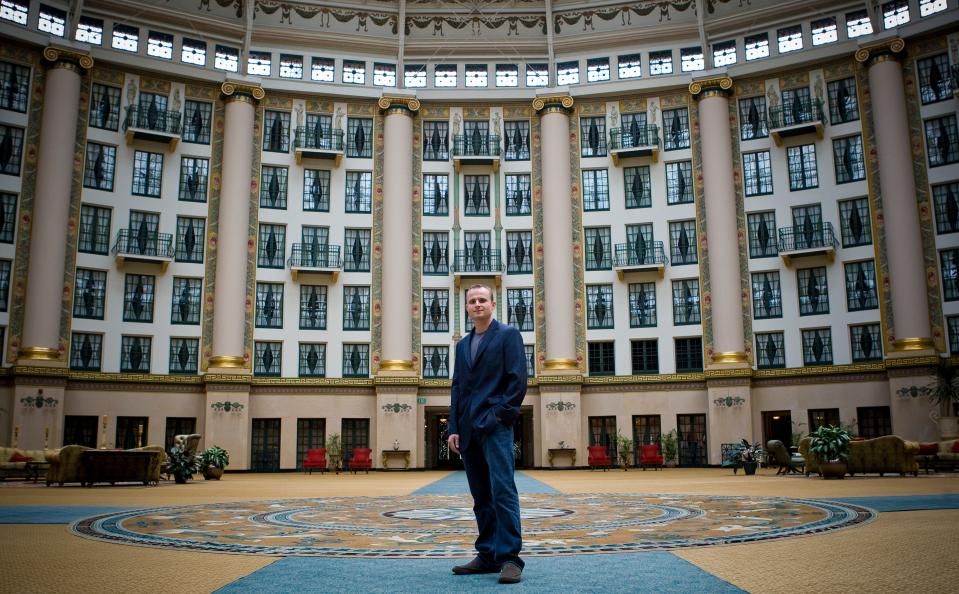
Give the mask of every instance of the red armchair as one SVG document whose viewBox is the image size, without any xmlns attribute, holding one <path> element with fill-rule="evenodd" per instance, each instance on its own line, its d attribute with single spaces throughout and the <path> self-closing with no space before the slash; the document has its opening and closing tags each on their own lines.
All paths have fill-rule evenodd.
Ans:
<svg viewBox="0 0 959 594">
<path fill-rule="evenodd" d="M 303 462 L 303 467 L 311 474 L 314 469 L 324 473 L 327 469 L 326 448 L 308 448 L 306 457 Z"/>
<path fill-rule="evenodd" d="M 371 452 L 371 448 L 353 448 L 351 457 L 348 463 L 348 469 L 355 474 L 358 469 L 364 469 L 368 474 L 368 470 L 372 467 Z"/>
<path fill-rule="evenodd" d="M 660 453 L 656 444 L 639 445 L 640 460 L 639 464 L 645 472 L 647 466 L 651 466 L 657 469 L 663 467 L 664 459 Z"/>
<path fill-rule="evenodd" d="M 611 464 L 611 460 L 608 454 L 605 446 L 588 446 L 588 464 L 591 470 L 598 467 L 603 469 L 604 471 L 610 468 Z"/>
</svg>

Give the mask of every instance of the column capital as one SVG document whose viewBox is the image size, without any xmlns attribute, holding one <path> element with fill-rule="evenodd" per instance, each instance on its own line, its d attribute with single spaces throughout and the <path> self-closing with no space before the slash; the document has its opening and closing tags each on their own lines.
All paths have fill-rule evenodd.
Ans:
<svg viewBox="0 0 959 594">
<path fill-rule="evenodd" d="M 688 87 L 689 91 L 697 100 L 717 95 L 728 96 L 732 93 L 733 85 L 733 80 L 727 75 L 710 77 L 698 79 L 691 82 Z"/>
<path fill-rule="evenodd" d="M 265 92 L 262 86 L 239 81 L 227 80 L 221 84 L 221 93 L 226 96 L 228 101 L 232 100 L 249 101 L 255 100 L 259 101 L 265 98 Z"/>
<path fill-rule="evenodd" d="M 420 109 L 420 102 L 415 96 L 406 96 L 385 94 L 378 99 L 378 106 L 383 112 L 398 113 L 405 113 L 412 115 Z"/>
<path fill-rule="evenodd" d="M 905 43 L 903 39 L 896 37 L 860 47 L 854 54 L 856 61 L 870 66 L 876 63 L 892 59 L 898 59 L 904 55 Z"/>
<path fill-rule="evenodd" d="M 571 112 L 574 104 L 574 99 L 567 93 L 562 93 L 558 94 L 553 94 L 538 96 L 532 101 L 532 107 L 540 116 L 555 111 L 562 111 L 567 114 Z"/>
<path fill-rule="evenodd" d="M 83 74 L 79 69 L 88 70 L 92 68 L 94 64 L 93 58 L 86 53 L 73 48 L 57 45 L 52 45 L 45 47 L 42 53 L 44 59 L 51 63 L 50 68 L 62 68 L 71 69 Z"/>
</svg>

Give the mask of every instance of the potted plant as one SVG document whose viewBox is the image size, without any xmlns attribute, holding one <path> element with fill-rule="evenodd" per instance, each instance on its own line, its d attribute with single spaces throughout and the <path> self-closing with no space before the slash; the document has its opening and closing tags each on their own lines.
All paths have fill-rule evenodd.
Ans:
<svg viewBox="0 0 959 594">
<path fill-rule="evenodd" d="M 742 465 L 746 475 L 755 475 L 757 469 L 761 459 L 765 452 L 759 442 L 751 443 L 744 437 L 741 441 L 741 446 L 736 450 L 734 450 L 734 455 Z"/>
<path fill-rule="evenodd" d="M 618 431 L 616 438 L 616 444 L 620 462 L 624 471 L 628 471 L 630 457 L 633 452 L 633 442 L 631 438 L 624 435 Z"/>
<path fill-rule="evenodd" d="M 673 429 L 661 436 L 661 442 L 662 446 L 661 451 L 664 458 L 664 465 L 668 467 L 676 466 L 677 450 L 677 437 L 675 429 Z"/>
<path fill-rule="evenodd" d="M 225 467 L 229 465 L 229 455 L 226 450 L 215 445 L 201 452 L 200 459 L 200 465 L 204 478 L 208 480 L 220 480 L 224 472 Z"/>
<path fill-rule="evenodd" d="M 849 453 L 851 437 L 849 432 L 841 426 L 819 426 L 815 431 L 810 434 L 810 452 L 815 453 L 820 461 L 820 473 L 823 478 L 844 478 L 847 470 L 846 462 Z"/>
<path fill-rule="evenodd" d="M 173 475 L 176 483 L 186 483 L 193 475 L 199 471 L 199 462 L 196 456 L 190 454 L 179 448 L 175 447 L 170 449 L 170 454 L 167 461 L 167 465 L 168 473 Z"/>
<path fill-rule="evenodd" d="M 326 443 L 327 457 L 330 468 L 334 470 L 335 473 L 338 474 L 342 461 L 342 444 L 340 436 L 338 433 L 331 433 L 327 438 Z"/>
<path fill-rule="evenodd" d="M 947 439 L 959 435 L 959 418 L 956 413 L 959 408 L 959 365 L 954 365 L 947 359 L 941 359 L 934 371 L 934 381 L 924 386 L 909 386 L 899 389 L 900 396 L 927 396 L 934 404 L 939 406 L 939 417 L 940 439 Z"/>
</svg>

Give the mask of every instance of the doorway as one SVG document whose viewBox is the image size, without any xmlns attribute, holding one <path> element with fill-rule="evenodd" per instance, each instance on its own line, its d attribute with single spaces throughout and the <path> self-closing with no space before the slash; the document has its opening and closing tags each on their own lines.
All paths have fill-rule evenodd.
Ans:
<svg viewBox="0 0 959 594">
<path fill-rule="evenodd" d="M 589 431 L 589 446 L 603 446 L 610 457 L 612 466 L 618 466 L 618 449 L 616 439 L 617 433 L 615 416 L 593 416 L 588 417 Z"/>
<path fill-rule="evenodd" d="M 769 440 L 779 440 L 785 445 L 787 449 L 791 446 L 792 426 L 791 413 L 787 410 L 779 411 L 762 411 L 763 429 L 763 443 L 761 444 L 764 449 Z"/>
<path fill-rule="evenodd" d="M 427 407 L 425 411 L 426 428 L 425 435 L 425 453 L 424 460 L 426 469 L 457 470 L 462 470 L 463 466 L 460 457 L 449 450 L 447 439 L 449 434 L 448 427 L 449 407 Z"/>
<path fill-rule="evenodd" d="M 706 414 L 679 414 L 677 418 L 677 438 L 679 465 L 689 467 L 707 465 L 706 431 Z"/>
<path fill-rule="evenodd" d="M 269 418 L 265 419 L 252 419 L 251 457 L 251 470 L 255 472 L 279 472 L 280 447 L 279 449 L 281 422 L 280 418 Z"/>
</svg>

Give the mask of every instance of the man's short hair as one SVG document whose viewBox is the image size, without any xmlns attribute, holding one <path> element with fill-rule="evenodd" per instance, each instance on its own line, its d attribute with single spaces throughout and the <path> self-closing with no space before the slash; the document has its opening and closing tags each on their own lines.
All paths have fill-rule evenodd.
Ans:
<svg viewBox="0 0 959 594">
<path fill-rule="evenodd" d="M 471 290 L 478 289 L 485 289 L 489 296 L 491 301 L 495 300 L 494 293 L 491 287 L 487 285 L 483 284 L 474 284 L 468 287 L 466 291 L 466 296 Z"/>
</svg>

